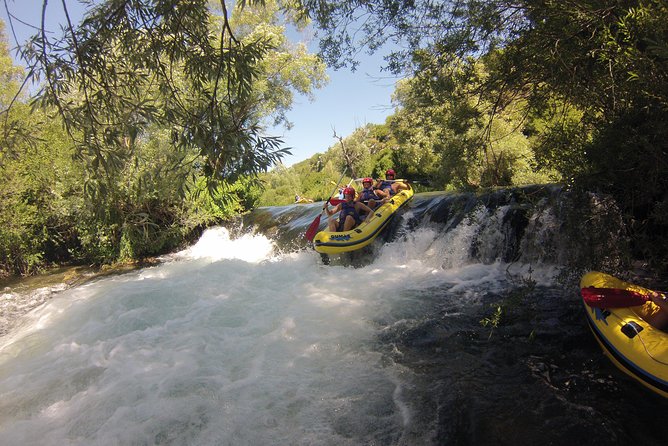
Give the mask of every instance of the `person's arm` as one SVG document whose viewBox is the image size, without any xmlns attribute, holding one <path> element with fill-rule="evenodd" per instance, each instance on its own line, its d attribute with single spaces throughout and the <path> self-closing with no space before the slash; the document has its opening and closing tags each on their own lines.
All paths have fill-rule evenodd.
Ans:
<svg viewBox="0 0 668 446">
<path fill-rule="evenodd" d="M 325 208 L 325 210 L 328 215 L 329 216 L 330 216 L 336 213 L 340 210 L 340 204 L 336 205 L 335 207 L 330 210 L 328 205 L 326 203 Z"/>
<path fill-rule="evenodd" d="M 380 189 L 375 189 L 374 191 L 377 197 L 378 197 L 381 199 L 388 197 L 389 193 L 385 191 Z"/>
<path fill-rule="evenodd" d="M 363 211 L 367 213 L 367 215 L 365 219 L 365 221 L 367 221 L 372 217 L 373 211 L 370 207 L 361 202 L 357 202 L 356 205 L 356 209 L 358 212 Z"/>
<path fill-rule="evenodd" d="M 656 292 L 652 292 L 650 295 L 650 299 L 657 305 L 662 309 L 660 310 L 667 312 L 668 314 L 668 298 L 665 294 Z"/>
<path fill-rule="evenodd" d="M 406 183 L 402 182 L 398 182 L 394 184 L 398 185 L 396 187 L 396 188 L 398 192 L 402 190 L 405 190 L 409 189 L 409 185 Z"/>
</svg>

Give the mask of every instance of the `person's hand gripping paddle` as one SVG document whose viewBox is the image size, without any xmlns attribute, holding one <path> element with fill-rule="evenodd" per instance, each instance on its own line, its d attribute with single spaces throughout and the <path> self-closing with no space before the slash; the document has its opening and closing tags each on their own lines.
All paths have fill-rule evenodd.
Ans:
<svg viewBox="0 0 668 446">
<path fill-rule="evenodd" d="M 332 195 L 335 193 L 338 188 L 338 186 L 344 178 L 347 167 L 343 173 L 339 181 L 336 183 L 337 185 L 330 195 L 325 203 L 321 212 L 314 220 L 309 227 L 305 233 L 305 237 L 308 241 L 312 241 L 316 234 L 318 230 L 322 216 L 331 199 Z"/>
</svg>

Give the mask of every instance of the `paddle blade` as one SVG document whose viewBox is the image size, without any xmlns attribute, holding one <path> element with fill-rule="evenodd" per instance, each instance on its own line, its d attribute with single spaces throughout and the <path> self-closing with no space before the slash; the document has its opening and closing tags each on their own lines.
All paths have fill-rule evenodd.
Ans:
<svg viewBox="0 0 668 446">
<path fill-rule="evenodd" d="M 309 241 L 312 241 L 316 234 L 318 230 L 320 224 L 322 213 L 316 217 L 307 230 L 305 234 L 305 238 Z"/>
<path fill-rule="evenodd" d="M 607 288 L 586 287 L 581 289 L 581 293 L 584 301 L 588 306 L 595 308 L 619 308 L 643 305 L 649 298 L 649 296 L 633 291 L 623 289 Z"/>
</svg>

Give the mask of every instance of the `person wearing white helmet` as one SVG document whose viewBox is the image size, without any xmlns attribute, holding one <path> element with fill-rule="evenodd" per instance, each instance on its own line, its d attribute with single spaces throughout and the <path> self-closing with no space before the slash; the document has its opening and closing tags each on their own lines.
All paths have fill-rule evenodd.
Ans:
<svg viewBox="0 0 668 446">
<path fill-rule="evenodd" d="M 363 203 L 355 200 L 356 193 L 354 188 L 350 187 L 346 187 L 343 192 L 344 196 L 344 201 L 340 203 L 330 210 L 329 206 L 324 207 L 329 217 L 330 216 L 340 211 L 339 220 L 330 220 L 328 230 L 332 232 L 349 231 L 362 222 L 361 212 L 367 213 L 366 221 L 372 216 L 372 209 Z"/>
</svg>

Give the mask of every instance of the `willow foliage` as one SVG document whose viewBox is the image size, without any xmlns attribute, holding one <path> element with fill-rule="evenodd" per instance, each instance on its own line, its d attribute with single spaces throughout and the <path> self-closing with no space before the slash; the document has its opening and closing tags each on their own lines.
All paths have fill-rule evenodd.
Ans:
<svg viewBox="0 0 668 446">
<path fill-rule="evenodd" d="M 117 172 L 132 153 L 134 143 L 150 125 L 156 125 L 170 129 L 170 139 L 174 149 L 186 155 L 195 152 L 201 157 L 201 169 L 212 189 L 222 182 L 233 182 L 245 175 L 255 175 L 278 161 L 287 151 L 281 148 L 279 139 L 264 135 L 254 111 L 253 83 L 260 73 L 260 62 L 276 47 L 269 37 L 259 34 L 244 41 L 233 32 L 225 2 L 220 1 L 221 16 L 213 15 L 206 0 L 153 0 L 149 1 L 107 0 L 94 5 L 78 26 L 68 22 L 66 31 L 60 39 L 52 40 L 43 32 L 33 37 L 25 49 L 24 56 L 36 77 L 44 81 L 38 104 L 57 110 L 78 148 L 78 153 L 98 179 Z M 250 5 L 264 2 L 248 1 L 242 3 Z M 42 18 L 47 10 L 44 1 Z"/>
<path fill-rule="evenodd" d="M 13 116 L 22 111 L 18 122 L 31 132 L 11 133 L 5 124 L 2 157 L 9 162 L 0 168 L 0 218 L 13 222 L 0 230 L 0 272 L 32 273 L 44 265 L 66 261 L 101 263 L 138 259 L 174 249 L 202 228 L 255 206 L 261 193 L 259 175 L 287 154 L 279 139 L 266 135 L 265 122 L 284 123 L 295 92 L 306 95 L 326 82 L 324 63 L 303 46 L 290 46 L 286 34 L 288 16 L 281 15 L 280 5 L 274 0 L 237 2 L 236 9 L 228 11 L 223 1 L 94 1 L 78 25 L 68 20 L 59 39 L 43 30 L 47 2 L 42 2 L 42 31 L 22 47 L 22 55 L 29 67 L 29 75 L 42 82 L 31 113 L 20 101 L 12 106 Z M 0 61 L 8 61 L 7 71 L 0 65 L 0 75 L 18 74 L 3 46 L 0 50 Z M 14 82 L 13 93 L 1 96 L 9 102 L 20 86 Z M 56 5 L 68 13 L 66 1 Z"/>
</svg>

